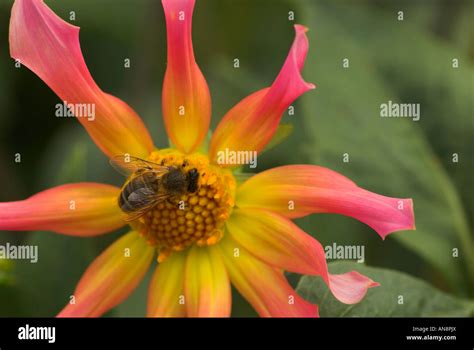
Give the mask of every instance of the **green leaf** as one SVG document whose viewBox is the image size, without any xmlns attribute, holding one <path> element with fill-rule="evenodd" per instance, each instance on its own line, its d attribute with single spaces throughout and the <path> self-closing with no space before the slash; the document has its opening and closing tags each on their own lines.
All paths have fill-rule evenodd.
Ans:
<svg viewBox="0 0 474 350">
<path fill-rule="evenodd" d="M 3 317 L 18 316 L 18 314 L 21 310 L 22 307 L 18 295 L 18 290 L 16 284 L 16 280 L 14 272 L 16 265 L 12 260 L 0 259 L 0 313 Z"/>
<path fill-rule="evenodd" d="M 438 155 L 438 160 L 454 181 L 467 212 L 473 217 L 474 211 L 474 203 L 472 199 L 474 189 L 470 186 L 474 159 L 470 155 L 472 147 L 472 135 L 474 131 L 474 125 L 472 117 L 472 102 L 474 74 L 474 68 L 470 61 L 467 50 L 463 52 L 456 47 L 454 40 L 447 43 L 439 40 L 429 31 L 418 30 L 419 21 L 409 22 L 402 26 L 375 11 L 367 9 L 363 12 L 357 11 L 357 16 L 351 15 L 351 21 L 342 7 L 335 7 L 331 11 L 346 17 L 343 23 L 347 30 L 354 33 L 353 39 L 362 45 L 366 45 L 368 51 L 377 52 L 372 58 L 382 79 L 404 100 L 420 103 L 422 111 L 420 124 L 430 144 Z M 362 28 L 370 17 L 374 17 L 377 25 L 382 31 L 390 33 L 390 44 L 395 50 L 379 50 L 385 43 L 387 37 L 367 30 L 361 35 L 358 31 L 354 32 L 354 27 Z M 468 17 L 474 7 L 471 3 L 468 10 L 459 14 L 459 18 L 449 25 L 461 27 L 456 39 L 472 36 L 465 28 L 468 21 L 460 19 Z M 453 161 L 453 154 L 458 156 L 459 160 Z M 447 28 L 443 19 L 443 29 Z M 461 12 L 462 8 L 458 6 L 457 11 Z"/>
<path fill-rule="evenodd" d="M 325 3 L 305 12 L 315 14 L 307 17 L 302 21 L 311 29 L 308 34 L 310 42 L 316 44 L 316 49 L 310 52 L 309 62 L 304 73 L 306 80 L 317 83 L 318 88 L 310 98 L 302 97 L 305 140 L 310 162 L 328 167 L 344 174 L 366 189 L 388 196 L 403 198 L 410 197 L 414 199 L 416 231 L 395 233 L 387 238 L 397 240 L 422 257 L 440 271 L 451 288 L 461 295 L 469 295 L 469 283 L 473 280 L 472 243 L 462 203 L 455 187 L 426 138 L 427 118 L 446 118 L 429 105 L 431 101 L 425 101 L 421 109 L 431 109 L 431 115 L 416 122 L 408 118 L 380 118 L 380 104 L 390 101 L 415 103 L 423 91 L 416 90 L 405 96 L 398 93 L 389 82 L 384 81 L 385 77 L 382 71 L 378 71 L 374 52 L 387 51 L 380 56 L 396 52 L 396 56 L 407 56 L 413 60 L 412 51 L 403 46 L 404 40 L 398 40 L 399 36 L 405 38 L 414 35 L 415 30 L 402 31 L 397 21 L 382 14 L 359 11 L 354 7 L 339 7 L 335 9 Z M 357 33 L 371 33 L 372 39 L 356 42 Z M 343 68 L 342 58 L 350 58 L 350 68 Z M 418 71 L 412 70 L 413 79 L 423 80 Z M 428 83 L 443 85 L 444 81 L 439 79 Z M 441 46 L 431 54 L 430 59 L 437 53 L 441 55 Z M 344 23 L 347 28 L 341 25 L 341 14 L 346 15 Z M 352 231 L 367 232 L 362 227 L 354 229 L 351 225 Z M 345 154 L 349 155 L 349 162 L 342 161 Z M 391 58 L 392 66 L 401 60 Z M 378 47 L 369 43 L 377 39 Z M 375 24 L 377 31 L 371 29 Z M 446 70 L 451 69 L 448 62 Z M 456 249 L 460 254 L 455 257 Z"/>
<path fill-rule="evenodd" d="M 387 269 L 374 268 L 351 262 L 338 262 L 329 264 L 330 273 L 338 274 L 355 270 L 369 277 L 382 285 L 369 289 L 366 296 L 360 303 L 351 305 L 343 304 L 336 300 L 320 277 L 308 276 L 302 277 L 296 290 L 302 297 L 319 306 L 320 316 L 325 317 L 454 317 L 468 317 L 474 315 L 474 302 L 467 300 L 459 299 L 438 290 L 425 282 L 403 273 Z"/>
<path fill-rule="evenodd" d="M 14 267 L 14 263 L 12 260 L 2 259 L 4 258 L 0 259 L 0 286 L 6 285 L 10 285 L 13 283 L 14 279 L 13 274 L 12 276 L 12 271 Z"/>
</svg>

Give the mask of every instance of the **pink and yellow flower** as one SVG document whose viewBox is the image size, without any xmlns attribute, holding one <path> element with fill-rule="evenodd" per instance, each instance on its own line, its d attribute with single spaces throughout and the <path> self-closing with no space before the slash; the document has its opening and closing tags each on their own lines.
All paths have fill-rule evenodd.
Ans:
<svg viewBox="0 0 474 350">
<path fill-rule="evenodd" d="M 128 154 L 159 163 L 179 165 L 186 161 L 187 167 L 197 168 L 201 176 L 198 192 L 180 197 L 185 209 L 164 201 L 130 225 L 130 231 L 105 250 L 87 269 L 74 291 L 75 303 L 68 303 L 58 316 L 100 316 L 123 301 L 140 282 L 158 253 L 158 263 L 149 287 L 147 316 L 229 316 L 231 311 L 231 283 L 244 296 L 261 316 L 318 316 L 318 308 L 296 294 L 285 278 L 284 271 L 321 276 L 337 299 L 344 303 L 358 303 L 369 289 L 379 284 L 354 271 L 336 276 L 328 272 L 324 251 L 320 243 L 297 226 L 290 220 L 314 213 L 336 213 L 350 216 L 370 226 L 383 238 L 395 231 L 415 228 L 411 199 L 390 198 L 364 190 L 342 175 L 322 167 L 310 165 L 281 166 L 263 172 L 237 184 L 232 164 L 218 164 L 217 156 L 221 150 L 261 152 L 275 134 L 283 113 L 295 99 L 315 86 L 304 81 L 301 74 L 308 49 L 307 28 L 295 25 L 295 38 L 280 72 L 271 85 L 246 97 L 226 114 L 212 135 L 207 154 L 200 151 L 208 131 L 211 114 L 211 98 L 206 81 L 195 60 L 191 36 L 191 22 L 195 0 L 163 0 L 167 31 L 168 62 L 163 87 L 163 115 L 168 135 L 175 148 L 157 150 L 140 117 L 125 103 L 99 89 L 88 71 L 79 44 L 79 29 L 62 20 L 40 0 L 16 0 L 13 6 L 10 25 L 10 55 L 38 75 L 61 99 L 70 103 L 95 104 L 96 119 L 77 118 L 107 157 Z M 39 193 L 25 200 L 0 204 L 0 230 L 48 230 L 63 234 L 83 237 L 104 234 L 126 225 L 117 201 L 121 188 L 97 183 L 78 183 L 59 186 Z"/>
</svg>

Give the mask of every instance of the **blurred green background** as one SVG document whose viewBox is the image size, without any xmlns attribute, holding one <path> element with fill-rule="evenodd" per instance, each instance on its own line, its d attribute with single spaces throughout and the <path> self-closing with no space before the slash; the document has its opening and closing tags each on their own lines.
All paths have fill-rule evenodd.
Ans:
<svg viewBox="0 0 474 350">
<path fill-rule="evenodd" d="M 414 199 L 417 230 L 395 233 L 382 242 L 377 234 L 360 222 L 337 215 L 312 215 L 297 222 L 323 244 L 365 245 L 366 266 L 349 262 L 329 264 L 332 271 L 360 270 L 381 283 L 382 287 L 370 290 L 364 302 L 349 309 L 329 298 L 319 279 L 289 275 L 302 296 L 320 303 L 322 316 L 425 316 L 436 315 L 473 316 L 474 281 L 473 226 L 474 211 L 472 178 L 474 166 L 473 152 L 474 5 L 473 1 L 410 1 L 198 0 L 193 17 L 193 36 L 196 58 L 209 84 L 213 100 L 213 127 L 227 110 L 245 96 L 271 83 L 282 65 L 294 36 L 293 25 L 299 23 L 309 27 L 310 49 L 303 76 L 318 88 L 306 94 L 294 104 L 295 115 L 285 115 L 283 121 L 294 124 L 294 132 L 287 140 L 260 157 L 258 170 L 291 163 L 309 163 L 329 167 L 349 177 L 362 187 L 384 195 Z M 8 25 L 12 1 L 0 1 L 0 201 L 20 200 L 49 187 L 68 182 L 95 181 L 120 185 L 123 179 L 114 172 L 77 121 L 53 116 L 58 97 L 27 68 L 16 69 L 8 48 Z M 158 0 L 72 0 L 52 1 L 46 3 L 65 20 L 73 10 L 77 18 L 70 22 L 81 27 L 81 46 L 90 71 L 101 88 L 127 101 L 145 121 L 158 147 L 167 146 L 161 115 L 161 89 L 166 61 L 166 37 L 163 11 Z M 86 239 L 61 236 L 45 232 L 0 232 L 0 243 L 13 242 L 39 245 L 39 263 L 0 261 L 0 316 L 53 316 L 65 305 L 83 271 L 99 252 L 121 233 Z M 421 119 L 416 123 L 408 118 L 379 118 L 380 104 L 389 101 L 421 104 Z M 148 281 L 144 281 L 126 302 L 108 314 L 112 316 L 144 316 Z M 255 315 L 247 303 L 235 293 L 232 312 L 236 316 Z M 22 163 L 14 163 L 14 153 L 21 153 Z M 124 68 L 125 58 L 131 59 L 131 68 Z M 234 58 L 239 58 L 241 68 L 234 68 Z M 343 58 L 349 58 L 349 68 L 343 68 Z M 452 59 L 459 59 L 459 68 L 453 68 Z M 349 153 L 350 162 L 343 162 L 344 153 Z M 397 302 L 400 295 L 405 296 L 405 304 Z M 399 11 L 403 11 L 404 21 L 398 21 Z M 453 257 L 453 249 L 459 249 L 459 257 Z M 290 10 L 294 13 L 294 21 L 288 19 Z M 458 154 L 458 162 L 453 162 L 453 154 Z"/>
</svg>

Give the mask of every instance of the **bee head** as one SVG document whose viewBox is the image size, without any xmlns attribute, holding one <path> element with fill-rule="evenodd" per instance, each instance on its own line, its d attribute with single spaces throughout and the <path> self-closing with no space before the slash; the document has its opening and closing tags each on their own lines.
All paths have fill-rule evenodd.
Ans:
<svg viewBox="0 0 474 350">
<path fill-rule="evenodd" d="M 190 193 L 195 193 L 198 189 L 198 184 L 199 174 L 196 168 L 192 168 L 194 169 L 189 170 L 187 174 L 188 186 L 187 191 Z"/>
</svg>

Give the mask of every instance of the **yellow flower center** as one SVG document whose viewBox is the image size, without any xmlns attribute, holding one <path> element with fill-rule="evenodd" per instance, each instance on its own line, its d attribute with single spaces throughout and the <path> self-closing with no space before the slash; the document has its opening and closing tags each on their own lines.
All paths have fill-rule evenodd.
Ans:
<svg viewBox="0 0 474 350">
<path fill-rule="evenodd" d="M 181 251 L 195 244 L 199 246 L 212 245 L 218 242 L 223 236 L 223 225 L 228 218 L 234 205 L 236 183 L 231 171 L 211 165 L 207 156 L 201 154 L 185 155 L 175 150 L 168 149 L 154 151 L 147 160 L 161 165 L 178 167 L 186 173 L 192 169 L 197 169 L 199 174 L 198 187 L 195 193 L 188 193 L 178 196 L 174 196 L 159 203 L 145 214 L 136 222 L 132 224 L 148 242 L 159 250 L 158 262 L 161 262 L 174 251 Z"/>
</svg>

